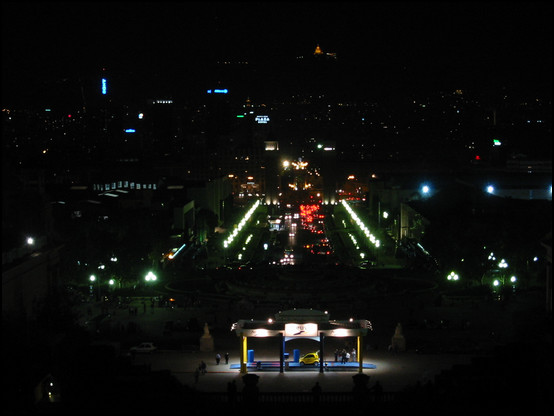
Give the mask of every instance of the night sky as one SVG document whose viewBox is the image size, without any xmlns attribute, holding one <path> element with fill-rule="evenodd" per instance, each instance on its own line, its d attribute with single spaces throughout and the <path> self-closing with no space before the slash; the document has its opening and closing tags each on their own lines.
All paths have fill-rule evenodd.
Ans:
<svg viewBox="0 0 554 416">
<path fill-rule="evenodd" d="M 366 82 L 378 84 L 381 77 L 391 86 L 398 75 L 415 86 L 433 82 L 440 87 L 499 87 L 505 84 L 522 89 L 536 89 L 550 92 L 552 73 L 552 4 L 547 2 L 187 2 L 2 2 L 2 100 L 5 105 L 33 100 L 37 92 L 52 84 L 96 79 L 102 66 L 133 81 L 135 88 L 152 89 L 151 93 L 208 85 L 216 78 L 211 72 L 214 62 L 226 60 L 246 61 L 261 66 L 257 76 L 270 78 L 269 71 L 286 72 L 299 55 L 310 56 L 318 43 L 325 52 L 336 52 L 345 70 L 353 85 Z"/>
</svg>

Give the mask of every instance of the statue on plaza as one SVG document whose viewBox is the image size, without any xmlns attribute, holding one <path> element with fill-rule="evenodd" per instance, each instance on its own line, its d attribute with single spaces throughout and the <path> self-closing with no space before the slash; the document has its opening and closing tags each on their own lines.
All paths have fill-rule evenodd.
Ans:
<svg viewBox="0 0 554 416">
<path fill-rule="evenodd" d="M 395 333 L 394 336 L 403 336 L 402 331 L 402 327 L 401 323 L 398 323 L 395 329 Z"/>
<path fill-rule="evenodd" d="M 204 332 L 199 341 L 200 345 L 200 351 L 213 351 L 214 349 L 214 341 L 209 331 L 209 328 L 207 323 L 205 323 L 204 328 Z"/>
<path fill-rule="evenodd" d="M 390 348 L 395 352 L 402 352 L 406 350 L 406 341 L 403 334 L 402 333 L 402 327 L 400 323 L 398 323 L 395 329 L 395 332 L 391 340 L 391 343 Z"/>
</svg>

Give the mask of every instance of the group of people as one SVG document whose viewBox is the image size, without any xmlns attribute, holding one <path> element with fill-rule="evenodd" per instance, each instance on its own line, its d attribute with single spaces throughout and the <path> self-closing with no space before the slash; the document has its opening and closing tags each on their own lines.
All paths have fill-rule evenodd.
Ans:
<svg viewBox="0 0 554 416">
<path fill-rule="evenodd" d="M 350 361 L 355 362 L 356 360 L 356 349 L 352 349 L 352 350 L 353 351 L 349 352 L 345 349 L 344 348 L 339 350 L 338 348 L 337 348 L 334 353 L 334 362 L 338 362 L 340 356 L 340 361 L 342 364 L 346 363 Z"/>
<path fill-rule="evenodd" d="M 207 373 L 207 364 L 203 361 L 202 360 L 197 368 L 196 368 L 194 372 L 195 382 L 198 382 L 198 378 L 201 374 L 203 375 Z M 216 365 L 219 365 L 222 357 L 218 352 L 215 357 Z M 225 364 L 228 364 L 229 360 L 229 354 L 228 352 L 224 354 Z"/>
<path fill-rule="evenodd" d="M 216 365 L 219 365 L 222 357 L 221 356 L 218 352 L 215 357 L 216 363 Z M 227 351 L 224 356 L 225 360 L 225 364 L 228 364 L 229 360 L 229 354 Z"/>
</svg>

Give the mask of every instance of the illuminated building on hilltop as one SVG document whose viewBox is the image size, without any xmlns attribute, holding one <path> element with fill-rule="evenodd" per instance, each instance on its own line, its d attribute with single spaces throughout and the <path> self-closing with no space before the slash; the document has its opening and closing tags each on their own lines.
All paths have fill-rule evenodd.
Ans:
<svg viewBox="0 0 554 416">
<path fill-rule="evenodd" d="M 335 59 L 337 58 L 337 54 L 333 52 L 326 52 L 325 54 L 318 44 L 314 52 L 314 56 L 317 57 L 323 57 L 327 58 Z"/>
<path fill-rule="evenodd" d="M 317 44 L 315 49 L 313 53 L 313 56 L 318 59 L 326 58 L 327 59 L 332 59 L 336 60 L 338 55 L 334 52 L 324 52 L 321 48 L 319 44 Z M 307 56 L 301 55 L 296 57 L 297 60 L 304 60 Z"/>
</svg>

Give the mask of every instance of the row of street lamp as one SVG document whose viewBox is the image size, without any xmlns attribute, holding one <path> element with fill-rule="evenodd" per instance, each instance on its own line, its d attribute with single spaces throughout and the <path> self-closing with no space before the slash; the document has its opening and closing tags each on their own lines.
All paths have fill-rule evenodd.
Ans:
<svg viewBox="0 0 554 416">
<path fill-rule="evenodd" d="M 506 273 L 502 273 L 499 278 L 495 278 L 492 282 L 493 287 L 496 288 L 506 283 Z M 459 281 L 460 277 L 455 271 L 451 271 L 447 276 L 447 280 L 452 282 Z M 498 269 L 504 270 L 510 267 L 505 259 L 501 259 L 497 265 Z M 507 280 L 514 286 L 517 281 L 517 276 L 513 275 Z M 488 259 L 493 261 L 497 259 L 496 258 L 493 253 L 489 253 Z"/>
<path fill-rule="evenodd" d="M 153 272 L 149 271 L 144 278 L 146 282 L 155 282 L 157 279 L 157 277 Z M 115 286 L 116 280 L 112 278 L 108 280 L 108 284 L 111 286 Z M 98 278 L 94 275 L 90 275 L 89 280 L 93 284 L 97 279 Z"/>
<path fill-rule="evenodd" d="M 237 226 L 224 242 L 224 248 L 227 248 L 233 241 L 238 234 L 246 224 L 260 203 L 260 202 L 261 201 L 257 200 L 256 201 L 248 211 L 242 219 Z"/>
<path fill-rule="evenodd" d="M 358 226 L 360 230 L 367 238 L 372 245 L 376 248 L 380 248 L 380 242 L 364 223 L 357 215 L 344 199 L 341 202 L 344 207 Z"/>
<path fill-rule="evenodd" d="M 90 293 L 92 296 L 93 292 L 93 285 L 96 281 L 97 289 L 97 299 L 101 298 L 100 297 L 100 282 L 96 275 L 93 274 L 89 276 L 90 288 Z M 149 283 L 153 283 L 157 280 L 157 276 L 151 271 L 149 271 L 145 276 L 144 278 L 145 282 Z M 110 278 L 108 282 L 110 288 L 113 289 L 116 283 L 116 279 Z"/>
</svg>

